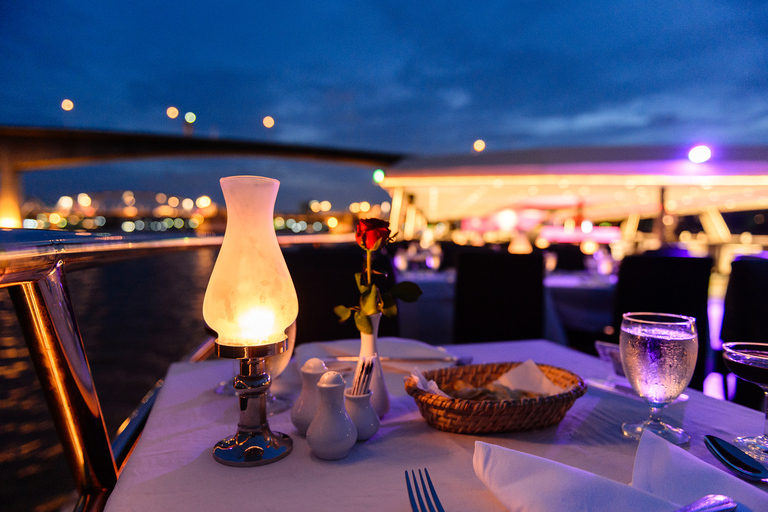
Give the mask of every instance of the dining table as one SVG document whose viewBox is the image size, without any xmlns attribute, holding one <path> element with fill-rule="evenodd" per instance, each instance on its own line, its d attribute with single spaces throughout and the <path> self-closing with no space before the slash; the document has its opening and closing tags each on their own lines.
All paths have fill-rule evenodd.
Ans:
<svg viewBox="0 0 768 512">
<path fill-rule="evenodd" d="M 569 344 L 567 330 L 589 333 L 602 333 L 605 327 L 613 324 L 613 304 L 617 281 L 616 275 L 604 275 L 594 271 L 556 271 L 547 273 L 543 278 L 544 300 L 543 337 L 561 344 Z M 434 344 L 445 343 L 453 339 L 454 300 L 456 276 L 456 269 L 450 268 L 439 271 L 425 269 L 397 272 L 397 280 L 416 282 L 424 292 L 417 302 L 408 304 L 408 308 L 400 308 L 398 314 L 400 321 L 400 335 Z"/>
<path fill-rule="evenodd" d="M 427 468 L 446 511 L 502 511 L 507 509 L 477 477 L 472 463 L 476 440 L 508 448 L 574 467 L 627 485 L 631 480 L 638 442 L 622 436 L 621 422 L 642 420 L 648 417 L 648 405 L 624 387 L 614 386 L 612 365 L 595 357 L 547 340 L 445 345 L 447 353 L 472 360 L 472 364 L 528 360 L 569 370 L 584 379 L 588 388 L 558 424 L 544 429 L 476 435 L 459 434 L 438 430 L 428 425 L 402 384 L 408 371 L 388 369 L 385 374 L 391 405 L 374 437 L 357 443 L 346 458 L 332 461 L 317 458 L 291 422 L 289 409 L 269 416 L 270 429 L 290 435 L 293 440 L 293 450 L 286 458 L 260 467 L 229 467 L 213 460 L 213 444 L 235 432 L 239 411 L 236 398 L 214 392 L 221 381 L 233 378 L 233 359 L 218 359 L 197 363 L 174 363 L 169 370 L 142 434 L 107 503 L 106 512 L 151 511 L 169 512 L 254 510 L 267 511 L 411 511 L 404 478 L 405 471 Z M 661 414 L 664 419 L 683 428 L 692 438 L 682 449 L 709 465 L 722 468 L 702 440 L 708 433 L 729 440 L 738 435 L 754 435 L 763 429 L 763 413 L 686 389 L 687 399 L 668 405 Z M 301 388 L 298 358 L 272 383 L 273 394 L 297 397 Z"/>
</svg>

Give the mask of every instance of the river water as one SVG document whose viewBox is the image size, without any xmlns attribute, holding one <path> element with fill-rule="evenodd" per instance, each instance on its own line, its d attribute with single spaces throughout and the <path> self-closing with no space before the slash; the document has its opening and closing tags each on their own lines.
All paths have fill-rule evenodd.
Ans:
<svg viewBox="0 0 768 512">
<path fill-rule="evenodd" d="M 207 338 L 202 315 L 203 298 L 218 249 L 204 249 L 196 251 L 168 254 L 74 272 L 67 275 L 67 281 L 110 437 L 154 384 L 164 376 L 170 363 L 176 361 Z M 16 319 L 7 291 L 0 288 L 0 505 L 7 512 L 57 510 L 72 499 L 74 485 Z"/>
</svg>

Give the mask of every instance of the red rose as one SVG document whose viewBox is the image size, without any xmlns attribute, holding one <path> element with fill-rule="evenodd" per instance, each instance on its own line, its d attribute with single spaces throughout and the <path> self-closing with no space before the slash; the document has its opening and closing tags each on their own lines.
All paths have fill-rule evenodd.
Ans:
<svg viewBox="0 0 768 512">
<path fill-rule="evenodd" d="M 386 243 L 389 239 L 390 235 L 389 222 L 375 218 L 368 219 L 360 219 L 356 227 L 356 240 L 360 247 L 366 250 L 371 251 L 378 250 L 382 242 Z"/>
</svg>

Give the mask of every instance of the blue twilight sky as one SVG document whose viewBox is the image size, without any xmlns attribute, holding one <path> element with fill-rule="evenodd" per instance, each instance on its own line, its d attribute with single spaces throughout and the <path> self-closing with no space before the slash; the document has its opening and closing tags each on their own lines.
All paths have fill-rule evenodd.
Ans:
<svg viewBox="0 0 768 512">
<path fill-rule="evenodd" d="M 468 153 L 476 139 L 485 139 L 488 151 L 550 146 L 677 144 L 765 144 L 768 139 L 768 2 L 756 0 L 651 0 L 639 3 L 608 0 L 405 1 L 391 0 L 343 1 L 141 0 L 1 0 L 0 5 L 0 125 L 46 126 L 182 134 L 182 121 L 165 116 L 167 106 L 196 113 L 195 135 L 417 154 Z M 388 196 L 371 183 L 371 169 L 276 160 L 220 159 L 142 161 L 26 174 L 25 193 L 51 201 L 62 194 L 127 188 L 193 196 L 204 192 L 219 197 L 217 178 L 232 174 L 263 174 L 283 181 L 277 208 L 294 209 L 301 200 L 328 199 L 339 206 L 358 200 L 380 201 Z M 267 130 L 260 121 L 267 115 L 275 117 L 276 127 Z M 69 113 L 59 107 L 65 97 L 75 102 Z"/>
</svg>

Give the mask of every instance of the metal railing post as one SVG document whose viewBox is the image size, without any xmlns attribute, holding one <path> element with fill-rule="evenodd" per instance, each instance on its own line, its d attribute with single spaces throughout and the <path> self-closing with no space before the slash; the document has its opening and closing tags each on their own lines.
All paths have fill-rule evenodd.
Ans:
<svg viewBox="0 0 768 512">
<path fill-rule="evenodd" d="M 60 261 L 44 278 L 9 287 L 9 292 L 40 383 L 79 492 L 83 495 L 101 494 L 106 490 L 112 490 L 117 480 L 117 471 L 102 413 L 64 277 L 63 265 Z"/>
</svg>

